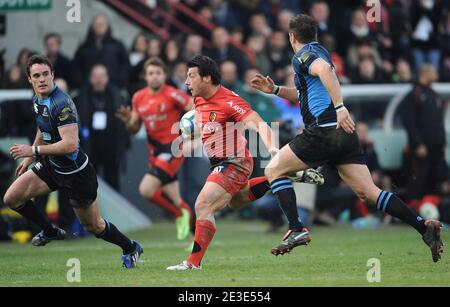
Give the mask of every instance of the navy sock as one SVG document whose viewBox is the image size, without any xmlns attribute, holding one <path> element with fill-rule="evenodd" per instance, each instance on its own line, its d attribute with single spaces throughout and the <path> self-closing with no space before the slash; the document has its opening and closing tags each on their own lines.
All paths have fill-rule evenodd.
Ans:
<svg viewBox="0 0 450 307">
<path fill-rule="evenodd" d="M 296 195 L 293 186 L 292 181 L 287 178 L 281 178 L 274 180 L 271 184 L 272 193 L 275 195 L 278 200 L 280 208 L 282 209 L 288 220 L 290 230 L 301 231 L 304 226 L 300 220 L 298 215 L 297 206 Z"/>
<path fill-rule="evenodd" d="M 135 247 L 131 240 L 128 238 L 117 229 L 115 225 L 105 220 L 104 219 L 106 227 L 104 231 L 96 236 L 96 237 L 104 240 L 113 244 L 117 245 L 122 248 L 123 252 L 124 255 L 132 253 L 135 249 Z"/>
<path fill-rule="evenodd" d="M 416 229 L 422 235 L 426 232 L 426 228 L 424 219 L 415 213 L 414 211 L 407 207 L 407 205 L 391 192 L 382 191 L 377 201 L 376 206 L 379 211 L 385 212 L 407 223 Z"/>
<path fill-rule="evenodd" d="M 42 228 L 46 236 L 52 237 L 56 235 L 56 230 L 55 228 L 48 218 L 46 214 L 37 208 L 32 200 L 29 200 L 21 206 L 15 209 L 14 210 L 27 219 L 33 222 L 41 228 Z"/>
</svg>

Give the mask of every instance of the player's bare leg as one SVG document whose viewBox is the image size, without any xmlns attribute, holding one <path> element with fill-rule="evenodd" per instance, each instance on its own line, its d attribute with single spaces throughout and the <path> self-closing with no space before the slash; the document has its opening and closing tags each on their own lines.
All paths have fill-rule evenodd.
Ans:
<svg viewBox="0 0 450 307">
<path fill-rule="evenodd" d="M 65 231 L 54 226 L 49 220 L 45 212 L 43 212 L 37 208 L 32 200 L 33 198 L 44 195 L 49 194 L 51 190 L 46 183 L 39 178 L 31 169 L 18 178 L 10 187 L 5 194 L 4 199 L 4 203 L 9 207 L 39 226 L 42 230 L 39 234 L 32 239 L 32 244 L 36 246 L 43 246 L 54 240 L 65 240 Z"/>
<path fill-rule="evenodd" d="M 85 229 L 95 235 L 97 238 L 102 239 L 108 242 L 116 245 L 122 248 L 123 254 L 122 259 L 124 268 L 132 268 L 136 266 L 140 256 L 143 252 L 143 248 L 136 242 L 128 238 L 118 230 L 114 224 L 100 217 L 98 199 L 93 204 L 85 208 L 81 207 L 73 208 L 80 222 Z M 79 204 L 73 204 L 76 206 Z"/>
<path fill-rule="evenodd" d="M 229 204 L 230 207 L 235 210 L 239 210 L 245 208 L 255 200 L 251 200 L 249 195 L 250 193 L 250 186 L 247 186 L 247 187 L 238 192 L 231 200 Z"/>
<path fill-rule="evenodd" d="M 407 207 L 405 203 L 392 193 L 380 190 L 373 182 L 371 175 L 366 165 L 353 164 L 337 165 L 337 167 L 341 178 L 356 194 L 362 201 L 370 205 L 375 206 L 379 210 L 387 213 L 407 223 L 413 227 L 421 234 L 424 241 L 429 247 L 432 253 L 432 258 L 434 262 L 439 261 L 443 252 L 443 244 L 440 237 L 440 231 L 441 225 L 439 221 L 429 220 L 426 221 L 409 208 Z"/>
<path fill-rule="evenodd" d="M 45 195 L 50 193 L 51 191 L 47 184 L 38 177 L 33 171 L 29 170 L 24 174 L 16 179 L 9 188 L 5 194 L 4 199 L 4 203 L 10 208 L 14 210 L 21 206 L 25 202 L 30 199 L 40 196 Z"/>
<path fill-rule="evenodd" d="M 183 240 L 189 235 L 189 231 L 195 229 L 195 225 L 194 216 L 192 210 L 189 205 L 182 198 L 180 194 L 180 189 L 178 181 L 174 181 L 163 186 L 162 189 L 163 193 L 166 194 L 173 204 L 177 206 L 182 211 L 182 216 L 176 218 L 176 222 L 178 234 L 177 235 L 179 240 Z"/>
<path fill-rule="evenodd" d="M 271 253 L 275 255 L 282 255 L 289 252 L 298 245 L 307 245 L 311 240 L 308 229 L 303 224 L 300 220 L 298 215 L 295 190 L 294 192 L 292 181 L 288 176 L 292 173 L 309 169 L 309 167 L 294 154 L 289 145 L 285 145 L 271 161 L 267 167 L 265 173 L 271 185 L 272 192 L 278 200 L 280 206 L 287 218 L 289 225 L 289 230 L 282 240 L 280 244 L 272 249 Z"/>
<path fill-rule="evenodd" d="M 196 269 L 200 268 L 201 261 L 208 247 L 214 236 L 216 230 L 214 214 L 230 203 L 232 197 L 226 190 L 216 183 L 210 182 L 206 182 L 206 183 L 199 195 L 196 202 L 196 213 L 197 217 L 196 228 L 194 239 L 194 247 L 191 254 L 188 259 L 188 260 L 179 265 L 168 267 L 167 270 L 183 270 Z"/>
<path fill-rule="evenodd" d="M 190 219 L 189 212 L 183 211 L 181 198 L 179 194 L 179 186 L 171 183 L 163 187 L 160 179 L 155 176 L 148 174 L 146 174 L 141 181 L 139 188 L 141 196 L 170 213 L 176 219 L 177 237 L 180 241 L 184 239 L 189 235 L 190 224 L 189 223 Z M 173 196 L 169 196 L 166 192 L 168 191 Z"/>
<path fill-rule="evenodd" d="M 142 179 L 139 186 L 139 191 L 141 196 L 146 199 L 151 201 L 151 199 L 155 194 L 158 189 L 160 189 L 162 184 L 160 180 L 156 177 L 152 175 L 148 174 L 146 174 Z"/>
</svg>

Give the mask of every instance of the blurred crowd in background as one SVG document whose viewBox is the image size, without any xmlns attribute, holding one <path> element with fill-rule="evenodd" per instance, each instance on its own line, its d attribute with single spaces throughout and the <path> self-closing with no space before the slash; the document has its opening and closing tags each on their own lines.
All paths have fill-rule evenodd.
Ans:
<svg viewBox="0 0 450 307">
<path fill-rule="evenodd" d="M 278 97 L 264 95 L 253 90 L 249 85 L 251 78 L 257 73 L 271 76 L 278 85 L 293 85 L 293 71 L 290 64 L 293 54 L 288 39 L 289 19 L 299 12 L 310 14 L 319 24 L 319 41 L 329 50 L 341 84 L 415 83 L 416 87 L 402 105 L 410 116 L 401 121 L 409 136 L 409 147 L 405 152 L 404 167 L 393 174 L 380 169 L 373 142 L 366 136 L 369 128 L 380 123 L 379 112 L 365 111 L 358 113 L 358 130 L 375 182 L 387 191 L 396 190 L 413 206 L 418 206 L 428 194 L 433 196 L 426 200 L 440 207 L 442 217 L 450 219 L 446 161 L 437 159 L 446 146 L 443 116 L 446 104 L 429 86 L 433 81 L 450 82 L 450 1 L 430 0 L 381 0 L 381 22 L 368 23 L 366 1 L 354 0 L 347 1 L 295 0 L 271 1 L 245 0 L 226 1 L 222 0 L 183 0 L 184 4 L 217 26 L 211 31 L 193 24 L 194 34 L 186 35 L 174 28 L 170 28 L 170 37 L 166 41 L 151 33 L 143 32 L 136 36 L 131 46 L 125 46 L 120 39 L 114 36 L 114 27 L 103 14 L 94 18 L 84 41 L 70 58 L 60 52 L 65 39 L 57 33 L 48 33 L 43 40 L 46 54 L 53 63 L 58 86 L 73 95 L 81 120 L 80 134 L 83 145 L 100 173 L 111 186 L 120 191 L 120 170 L 131 144 L 129 135 L 113 113 L 122 105 L 129 105 L 131 96 L 145 85 L 142 72 L 144 62 L 151 57 L 161 57 L 169 67 L 167 83 L 186 92 L 187 61 L 197 54 L 209 55 L 219 63 L 224 86 L 243 96 L 266 122 L 281 122 L 281 142 L 285 143 L 303 128 L 299 106 Z M 334 169 L 323 168 L 327 184 L 317 190 L 316 207 L 319 213 L 310 220 L 327 224 L 334 224 L 345 211 L 350 212 L 350 220 L 376 213 L 366 209 L 346 187 L 341 184 Z M 30 141 L 34 139 L 35 127 L 33 109 L 29 100 L 7 102 L 0 105 L 0 137 L 27 137 Z M 37 53 L 27 46 L 18 53 L 16 63 L 10 67 L 0 66 L 0 89 L 29 89 L 25 68 L 28 57 Z M 271 229 L 276 230 L 283 222 L 275 200 L 269 201 L 269 205 L 257 206 L 241 216 L 253 217 L 256 211 L 271 219 Z M 443 139 L 438 137 L 433 144 L 424 144 L 428 141 L 414 139 L 418 129 L 425 129 L 423 125 L 415 127 L 414 122 L 427 121 L 436 124 L 425 128 L 444 133 Z M 108 125 L 99 130 L 92 126 L 92 115 L 99 110 L 108 113 Z M 0 176 L 8 177 L 8 155 L 1 153 Z M 421 103 L 436 105 L 432 112 L 421 112 Z M 164 9 L 167 1 L 152 1 Z M 408 179 L 421 177 L 415 186 Z M 422 85 L 420 81 L 421 72 L 426 76 Z M 173 16 L 182 21 L 185 15 Z M 213 43 L 207 49 L 205 41 Z M 424 154 L 421 144 L 428 149 Z M 239 45 L 251 51 L 244 52 Z M 262 171 L 256 168 L 255 174 Z"/>
</svg>

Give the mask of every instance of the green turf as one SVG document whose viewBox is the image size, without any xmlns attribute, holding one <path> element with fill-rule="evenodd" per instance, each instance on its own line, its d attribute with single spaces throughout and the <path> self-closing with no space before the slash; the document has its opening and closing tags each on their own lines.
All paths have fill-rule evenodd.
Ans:
<svg viewBox="0 0 450 307">
<path fill-rule="evenodd" d="M 121 269 L 120 252 L 116 247 L 95 239 L 89 239 L 67 242 L 55 242 L 44 248 L 38 248 L 28 245 L 0 244 L 0 286 L 395 286 L 430 286 L 439 285 L 450 286 L 450 259 L 445 253 L 441 262 L 436 264 L 432 262 L 430 253 L 416 232 L 406 227 L 390 227 L 374 231 L 361 231 L 345 227 L 312 229 L 313 240 L 310 246 L 296 248 L 290 255 L 275 257 L 270 254 L 271 247 L 280 240 L 282 233 L 268 235 L 264 234 L 265 224 L 245 221 L 225 221 L 219 220 L 217 234 L 203 262 L 203 269 L 199 271 L 169 272 L 164 269 L 168 266 L 180 263 L 188 255 L 184 250 L 188 243 L 175 241 L 175 226 L 170 223 L 157 223 L 150 229 L 129 235 L 143 244 L 146 250 L 138 269 L 128 270 Z M 67 282 L 66 275 L 69 269 L 66 265 L 68 258 L 78 258 L 81 262 L 81 283 L 72 284 Z M 367 262 L 369 258 L 378 258 L 381 262 L 381 283 L 373 284 L 367 282 L 366 276 L 368 269 Z M 450 233 L 444 230 L 443 235 L 444 242 L 450 242 Z"/>
</svg>

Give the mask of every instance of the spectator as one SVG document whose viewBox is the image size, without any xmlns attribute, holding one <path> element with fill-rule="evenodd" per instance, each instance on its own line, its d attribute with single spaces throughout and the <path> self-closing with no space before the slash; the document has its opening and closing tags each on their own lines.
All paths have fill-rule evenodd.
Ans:
<svg viewBox="0 0 450 307">
<path fill-rule="evenodd" d="M 92 162 L 95 168 L 113 188 L 119 191 L 120 187 L 119 181 L 120 161 L 123 161 L 124 156 L 129 140 L 128 134 L 121 122 L 114 115 L 117 109 L 124 104 L 124 100 L 121 96 L 118 88 L 109 82 L 109 77 L 107 69 L 102 65 L 94 66 L 90 75 L 89 84 L 82 89 L 77 100 L 77 105 L 82 126 L 81 130 L 82 140 L 84 143 L 84 147 Z"/>
<path fill-rule="evenodd" d="M 272 70 L 272 75 L 276 83 L 284 83 L 285 76 L 284 71 L 285 67 L 291 65 L 291 58 L 290 54 L 288 50 L 287 38 L 286 34 L 280 31 L 274 31 L 271 36 L 269 41 L 268 52 L 268 56 L 271 64 Z"/>
<path fill-rule="evenodd" d="M 217 25 L 229 29 L 239 24 L 238 20 L 233 10 L 231 9 L 229 1 L 219 0 L 209 0 L 209 6 L 213 13 L 213 22 Z"/>
<path fill-rule="evenodd" d="M 60 34 L 50 33 L 45 36 L 44 42 L 46 54 L 53 66 L 55 78 L 61 78 L 67 81 L 71 88 L 73 88 L 75 84 L 72 75 L 73 70 L 71 61 L 65 56 L 61 52 L 61 48 L 62 42 Z"/>
<path fill-rule="evenodd" d="M 187 70 L 188 72 L 187 64 L 184 62 L 178 61 L 174 66 L 173 71 L 167 82 L 170 85 L 174 87 L 187 93 L 188 92 L 188 88 L 186 84 L 185 83 L 187 76 Z"/>
<path fill-rule="evenodd" d="M 146 59 L 142 60 L 145 62 L 148 58 L 156 57 L 160 57 L 162 54 L 163 47 L 160 39 L 156 37 L 151 37 L 148 41 L 147 49 L 146 54 Z"/>
<path fill-rule="evenodd" d="M 199 12 L 197 14 L 198 19 L 211 24 L 214 24 L 213 16 L 214 18 L 213 12 L 210 7 L 206 6 L 204 6 L 195 12 Z M 207 28 L 203 26 L 203 25 L 196 22 L 192 24 L 193 29 L 193 33 L 200 35 L 203 38 L 209 41 L 211 40 L 211 31 Z M 192 19 L 191 21 L 186 24 L 188 24 L 192 23 Z"/>
<path fill-rule="evenodd" d="M 222 79 L 222 85 L 227 88 L 239 94 L 243 91 L 243 85 L 238 78 L 238 69 L 235 63 L 231 61 L 224 61 L 220 66 L 220 71 Z"/>
<path fill-rule="evenodd" d="M 352 15 L 352 19 L 350 27 L 350 33 L 352 37 L 353 35 L 353 41 L 355 40 L 359 40 L 367 38 L 371 38 L 371 34 L 366 15 L 365 11 L 361 9 L 358 9 L 354 11 Z"/>
<path fill-rule="evenodd" d="M 372 42 L 373 38 L 366 18 L 366 12 L 362 9 L 356 9 L 352 14 L 351 23 L 347 31 L 340 36 L 339 45 L 340 43 L 339 50 L 341 50 L 341 54 L 348 54 L 348 50 L 349 46 L 355 45 L 359 42 L 363 41 L 368 42 Z"/>
<path fill-rule="evenodd" d="M 329 7 L 327 2 L 323 1 L 315 1 L 311 6 L 310 10 L 310 14 L 318 24 L 318 38 L 321 39 L 322 35 L 329 33 L 328 34 L 334 33 L 329 21 Z"/>
<path fill-rule="evenodd" d="M 277 24 L 278 30 L 283 32 L 284 33 L 289 33 L 289 27 L 290 21 L 295 15 L 292 11 L 286 10 L 282 10 L 278 16 Z"/>
<path fill-rule="evenodd" d="M 199 12 L 207 3 L 207 1 L 205 0 L 182 0 L 181 2 L 193 11 L 195 12 Z M 186 15 L 179 11 L 176 14 L 176 19 L 180 21 L 180 22 L 184 24 L 188 24 L 192 22 L 192 20 Z M 179 33 L 179 29 L 175 27 L 172 28 L 172 33 Z M 195 31 L 193 32 L 197 33 L 199 32 Z"/>
<path fill-rule="evenodd" d="M 203 46 L 203 40 L 201 36 L 192 34 L 188 35 L 183 49 L 182 60 L 186 62 L 190 61 L 193 57 L 197 55 L 202 54 Z"/>
<path fill-rule="evenodd" d="M 244 32 L 241 26 L 236 26 L 230 29 L 230 41 L 237 42 L 243 44 L 244 40 Z"/>
<path fill-rule="evenodd" d="M 374 60 L 370 57 L 365 57 L 360 63 L 358 68 L 356 72 L 352 78 L 352 83 L 359 84 L 368 84 L 383 83 L 384 79 L 381 71 L 377 67 Z"/>
<path fill-rule="evenodd" d="M 377 67 L 381 69 L 383 65 L 383 62 L 379 53 L 373 46 L 370 41 L 366 39 L 367 40 L 360 40 L 350 46 L 348 50 L 347 58 L 348 68 L 353 71 L 359 67 L 360 62 L 365 58 L 369 57 L 373 59 Z"/>
<path fill-rule="evenodd" d="M 144 87 L 146 83 L 144 79 L 144 75 L 143 71 L 144 65 L 147 60 L 152 57 L 161 57 L 162 51 L 162 44 L 160 39 L 156 37 L 152 37 L 147 40 L 146 52 L 146 56 L 136 65 L 131 69 L 130 76 L 128 91 L 131 96 L 138 90 Z"/>
<path fill-rule="evenodd" d="M 412 50 L 414 58 L 414 63 L 416 70 L 420 69 L 425 62 L 430 63 L 437 69 L 439 69 L 441 55 L 438 44 L 438 26 L 440 19 L 440 8 L 435 0 L 418 0 L 413 3 L 411 10 L 412 30 L 413 30 L 412 37 Z"/>
<path fill-rule="evenodd" d="M 428 64 L 424 64 L 419 71 L 418 82 L 410 93 L 405 98 L 402 104 L 401 112 L 404 124 L 408 134 L 408 141 L 412 163 L 410 167 L 413 173 L 410 181 L 408 187 L 409 196 L 416 199 L 420 199 L 427 194 L 437 194 L 441 185 L 445 180 L 447 175 L 447 166 L 445 160 L 446 137 L 445 133 L 443 116 L 444 112 L 444 104 L 441 97 L 430 87 L 438 78 L 437 72 L 433 65 Z"/>
<path fill-rule="evenodd" d="M 26 80 L 25 78 L 24 80 L 22 73 L 22 69 L 19 65 L 14 65 L 7 71 L 6 75 L 6 79 L 4 81 L 3 87 L 6 89 L 24 89 L 28 88 L 28 84 Z"/>
<path fill-rule="evenodd" d="M 215 60 L 220 63 L 226 60 L 232 61 L 237 65 L 238 69 L 238 76 L 241 80 L 246 67 L 247 60 L 245 55 L 239 50 L 233 46 L 229 44 L 230 39 L 228 31 L 224 28 L 218 27 L 213 30 L 212 37 L 215 48 L 210 51 L 209 56 Z"/>
<path fill-rule="evenodd" d="M 392 77 L 392 81 L 396 83 L 411 83 L 413 80 L 413 76 L 411 70 L 410 64 L 405 60 L 404 59 L 400 58 L 397 62 L 395 66 L 395 71 Z"/>
<path fill-rule="evenodd" d="M 19 53 L 16 60 L 16 65 L 20 67 L 21 71 L 20 76 L 21 82 L 19 83 L 24 84 L 28 84 L 28 82 L 26 70 L 28 58 L 37 53 L 26 48 L 22 48 Z"/>
<path fill-rule="evenodd" d="M 145 34 L 141 33 L 135 37 L 135 38 L 133 42 L 132 47 L 129 58 L 129 61 L 132 67 L 136 66 L 136 65 L 146 57 L 146 53 L 148 44 L 147 36 Z"/>
<path fill-rule="evenodd" d="M 128 82 L 130 66 L 127 52 L 123 44 L 112 37 L 112 31 L 108 19 L 103 15 L 97 15 L 93 20 L 89 29 L 86 41 L 80 46 L 76 52 L 74 60 L 74 72 L 76 75 L 76 80 L 78 87 L 82 87 L 89 78 L 90 73 L 95 65 L 100 64 L 108 68 L 108 72 L 111 77 L 111 83 L 120 88 L 125 88 Z"/>
<path fill-rule="evenodd" d="M 267 38 L 271 36 L 272 32 L 272 28 L 268 25 L 266 17 L 262 14 L 258 13 L 251 16 L 249 21 L 249 25 L 250 33 L 246 36 L 254 34 L 260 34 Z"/>
<path fill-rule="evenodd" d="M 167 41 L 164 49 L 164 53 L 163 57 L 162 57 L 167 64 L 168 67 L 172 68 L 175 63 L 180 60 L 181 56 L 181 52 L 180 47 L 177 41 L 173 39 L 171 39 Z"/>
<path fill-rule="evenodd" d="M 247 43 L 247 47 L 251 49 L 254 53 L 256 57 L 255 66 L 260 70 L 263 75 L 269 75 L 271 71 L 271 66 L 269 58 L 268 58 L 266 45 L 267 43 L 266 38 L 262 35 L 258 34 L 256 35 L 252 35 L 248 38 Z"/>
<path fill-rule="evenodd" d="M 279 4 L 280 8 L 282 11 L 299 12 L 301 11 L 300 1 L 296 0 L 277 0 L 271 2 L 275 2 Z"/>
</svg>

